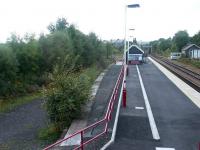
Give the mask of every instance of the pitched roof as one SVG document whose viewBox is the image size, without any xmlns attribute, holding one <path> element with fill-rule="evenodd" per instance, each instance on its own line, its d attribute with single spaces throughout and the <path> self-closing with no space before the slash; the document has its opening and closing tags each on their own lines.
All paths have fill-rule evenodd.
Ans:
<svg viewBox="0 0 200 150">
<path fill-rule="evenodd" d="M 196 48 L 200 49 L 200 47 L 195 44 L 189 44 L 185 46 L 182 48 L 182 51 L 186 51 L 188 49 L 193 46 L 198 47 Z"/>
<path fill-rule="evenodd" d="M 145 53 L 144 52 L 141 48 L 136 45 L 132 45 L 129 49 L 129 50 L 134 49 L 132 50 L 136 49 L 140 51 L 141 53 Z"/>
</svg>

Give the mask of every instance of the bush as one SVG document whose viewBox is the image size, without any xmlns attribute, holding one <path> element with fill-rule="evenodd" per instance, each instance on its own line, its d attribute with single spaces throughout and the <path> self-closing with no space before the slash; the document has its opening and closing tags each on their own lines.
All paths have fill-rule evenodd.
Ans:
<svg viewBox="0 0 200 150">
<path fill-rule="evenodd" d="M 47 100 L 46 102 L 47 106 L 47 110 L 51 121 L 58 124 L 60 128 L 63 128 L 70 125 L 71 121 L 81 115 L 81 107 L 86 101 L 89 95 L 89 85 L 90 85 L 89 81 L 89 77 L 86 75 L 82 75 L 71 73 L 69 74 L 63 73 L 58 75 L 53 75 L 56 76 L 52 78 L 53 81 L 51 85 L 52 87 L 47 93 Z"/>
</svg>

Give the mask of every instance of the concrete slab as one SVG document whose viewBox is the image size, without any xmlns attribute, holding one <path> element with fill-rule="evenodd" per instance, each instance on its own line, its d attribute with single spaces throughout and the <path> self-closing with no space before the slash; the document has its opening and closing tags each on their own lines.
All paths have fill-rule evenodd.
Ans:
<svg viewBox="0 0 200 150">
<path fill-rule="evenodd" d="M 122 61 L 118 61 L 117 60 L 116 65 L 122 65 L 124 63 Z"/>
<path fill-rule="evenodd" d="M 71 125 L 67 133 L 64 138 L 66 138 L 70 136 L 72 134 L 85 127 L 87 123 L 86 120 L 74 120 Z M 76 145 L 80 145 L 81 139 L 81 135 L 79 134 L 70 139 L 61 143 L 60 146 L 67 146 Z"/>
</svg>

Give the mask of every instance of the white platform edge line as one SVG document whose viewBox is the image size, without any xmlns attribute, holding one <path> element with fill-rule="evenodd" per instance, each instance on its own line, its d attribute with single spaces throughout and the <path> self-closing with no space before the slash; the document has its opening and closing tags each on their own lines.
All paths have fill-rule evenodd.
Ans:
<svg viewBox="0 0 200 150">
<path fill-rule="evenodd" d="M 117 128 L 118 121 L 120 109 L 122 99 L 122 95 L 123 89 L 124 77 L 123 79 L 121 88 L 120 95 L 118 103 L 117 112 L 116 113 L 114 125 L 112 135 L 110 141 L 109 141 L 99 150 L 104 150 L 110 146 L 115 140 L 115 139 Z"/>
<path fill-rule="evenodd" d="M 175 148 L 171 148 L 161 147 L 156 147 L 156 150 L 175 150 Z"/>
<path fill-rule="evenodd" d="M 151 58 L 149 57 L 148 57 L 149 59 L 161 72 L 171 81 L 188 97 L 199 109 L 200 107 L 200 93 L 198 92 L 194 89 L 179 78 L 169 71 L 164 67 Z"/>
<path fill-rule="evenodd" d="M 157 140 L 161 139 L 160 138 L 158 131 L 153 115 L 150 104 L 148 98 L 143 82 L 138 66 L 136 65 L 137 70 L 138 74 L 141 87 L 145 103 L 146 108 L 149 121 L 151 130 L 152 132 L 153 139 Z"/>
</svg>

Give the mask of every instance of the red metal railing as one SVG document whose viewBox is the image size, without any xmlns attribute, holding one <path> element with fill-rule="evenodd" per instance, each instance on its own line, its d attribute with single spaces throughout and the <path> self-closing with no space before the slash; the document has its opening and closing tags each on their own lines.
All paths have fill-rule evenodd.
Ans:
<svg viewBox="0 0 200 150">
<path fill-rule="evenodd" d="M 111 119 L 111 112 L 112 114 L 114 104 L 117 98 L 118 92 L 119 92 L 120 84 L 123 79 L 124 75 L 124 65 L 122 65 L 122 67 L 116 83 L 113 90 L 107 109 L 106 113 L 104 118 L 84 128 L 65 138 L 60 140 L 53 144 L 47 147 L 42 150 L 48 150 L 54 147 L 59 145 L 63 142 L 73 138 L 77 135 L 80 135 L 81 139 L 80 145 L 75 145 L 77 146 L 73 149 L 75 150 L 79 149 L 83 150 L 85 145 L 89 144 L 90 143 L 98 138 L 104 134 L 107 133 L 108 129 L 108 124 Z M 101 124 L 103 124 L 105 126 L 103 131 L 100 133 L 96 135 L 90 139 L 86 141 L 83 140 L 84 134 L 85 133 L 90 129 L 92 129 Z"/>
</svg>

